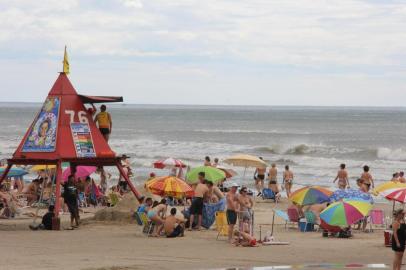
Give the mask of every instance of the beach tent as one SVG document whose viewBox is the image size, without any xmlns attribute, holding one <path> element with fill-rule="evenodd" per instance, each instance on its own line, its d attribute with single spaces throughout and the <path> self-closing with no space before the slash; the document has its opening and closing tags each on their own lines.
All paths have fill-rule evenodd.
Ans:
<svg viewBox="0 0 406 270">
<path fill-rule="evenodd" d="M 49 93 L 42 106 L 12 157 L 13 158 L 7 160 L 7 166 L 0 178 L 1 183 L 13 165 L 55 165 L 57 169 L 56 186 L 56 196 L 55 215 L 58 216 L 60 207 L 59 200 L 61 191 L 60 184 L 62 181 L 62 162 L 69 162 L 72 173 L 76 171 L 76 167 L 80 165 L 87 166 L 116 166 L 122 176 L 127 182 L 135 196 L 140 200 L 141 196 L 135 188 L 124 171 L 120 161 L 120 157 L 117 157 L 103 137 L 96 125 L 91 115 L 84 106 L 84 102 L 88 103 L 113 102 L 122 101 L 122 97 L 108 97 L 82 96 L 78 95 L 68 78 L 66 73 L 61 72 Z"/>
</svg>

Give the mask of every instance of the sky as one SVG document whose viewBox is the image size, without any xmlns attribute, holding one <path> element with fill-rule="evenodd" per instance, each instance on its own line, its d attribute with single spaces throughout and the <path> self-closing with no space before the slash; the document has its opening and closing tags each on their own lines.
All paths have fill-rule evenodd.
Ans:
<svg viewBox="0 0 406 270">
<path fill-rule="evenodd" d="M 182 0 L 48 0 L 34 1 L 18 0 L 8 1 L 0 0 L 0 101 L 35 102 L 43 101 L 62 68 L 63 49 L 67 44 L 71 73 L 69 77 L 77 91 L 82 94 L 103 95 L 123 95 L 126 103 L 146 104 L 266 105 L 339 106 L 403 106 L 406 100 L 406 1 L 380 0 L 209 0 L 202 1 Z"/>
</svg>

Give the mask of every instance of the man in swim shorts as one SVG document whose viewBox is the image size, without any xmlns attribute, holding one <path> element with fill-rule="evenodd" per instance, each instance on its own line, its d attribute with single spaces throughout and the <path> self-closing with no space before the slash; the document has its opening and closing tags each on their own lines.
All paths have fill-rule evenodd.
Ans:
<svg viewBox="0 0 406 270">
<path fill-rule="evenodd" d="M 266 167 L 258 167 L 255 172 L 254 174 L 255 184 L 258 192 L 257 196 L 261 196 L 262 192 L 263 187 L 264 189 L 264 184 L 266 169 Z M 259 159 L 263 160 L 262 156 L 261 158 L 260 156 Z"/>
<path fill-rule="evenodd" d="M 190 226 L 189 230 L 192 230 L 193 223 L 195 214 L 196 215 L 198 215 L 198 221 L 196 229 L 199 230 L 202 222 L 202 220 L 203 204 L 205 196 L 208 194 L 209 190 L 206 184 L 205 183 L 205 173 L 203 172 L 199 172 L 198 176 L 199 178 L 199 182 L 196 187 L 194 191 L 194 197 L 192 201 L 192 204 L 190 208 Z"/>
<path fill-rule="evenodd" d="M 166 234 L 167 238 L 172 238 L 185 235 L 184 234 L 184 220 L 180 219 L 176 217 L 177 209 L 173 207 L 170 211 L 170 216 L 169 216 L 165 219 L 164 226 L 165 236 Z"/>
<path fill-rule="evenodd" d="M 237 192 L 238 186 L 235 182 L 230 185 L 230 191 L 227 192 L 226 196 L 227 208 L 226 212 L 228 227 L 228 240 L 231 244 L 232 243 L 232 239 L 234 228 L 236 224 L 237 220 L 237 211 L 239 204 L 237 197 Z"/>
<path fill-rule="evenodd" d="M 96 115 L 95 120 L 98 124 L 99 130 L 105 139 L 107 143 L 110 135 L 112 131 L 112 120 L 111 115 L 106 111 L 107 107 L 104 104 L 100 106 L 100 112 Z"/>
</svg>

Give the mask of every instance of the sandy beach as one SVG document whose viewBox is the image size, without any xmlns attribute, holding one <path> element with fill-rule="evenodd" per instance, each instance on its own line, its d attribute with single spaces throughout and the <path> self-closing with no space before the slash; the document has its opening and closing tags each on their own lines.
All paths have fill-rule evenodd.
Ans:
<svg viewBox="0 0 406 270">
<path fill-rule="evenodd" d="M 91 220 L 92 214 L 88 214 L 81 228 L 73 231 L 64 230 L 58 231 L 30 231 L 22 226 L 15 230 L 0 232 L 2 241 L 0 248 L 3 260 L 2 265 L 11 270 L 30 269 L 173 269 L 214 269 L 218 268 L 316 264 L 323 264 L 327 263 L 338 264 L 337 268 L 343 268 L 342 264 L 391 264 L 393 254 L 390 248 L 384 247 L 383 228 L 377 228 L 371 233 L 365 233 L 355 232 L 352 239 L 323 238 L 320 232 L 311 232 L 301 233 L 293 224 L 287 231 L 279 218 L 276 222 L 275 238 L 281 241 L 288 241 L 290 245 L 282 246 L 236 247 L 227 243 L 224 237 L 216 240 L 217 233 L 214 229 L 198 231 L 186 232 L 185 237 L 173 239 L 161 238 L 151 238 L 143 235 L 139 226 L 134 223 L 122 222 L 100 221 Z M 285 198 L 282 203 L 276 204 L 257 200 L 255 207 L 255 218 L 256 237 L 259 237 L 259 224 L 263 227 L 263 234 L 270 229 L 272 218 L 272 208 L 286 209 L 288 203 Z M 375 208 L 384 209 L 389 212 L 390 204 L 376 204 Z M 63 214 L 62 218 L 66 225 L 68 216 Z M 121 206 L 120 212 L 126 212 L 125 208 Z"/>
</svg>

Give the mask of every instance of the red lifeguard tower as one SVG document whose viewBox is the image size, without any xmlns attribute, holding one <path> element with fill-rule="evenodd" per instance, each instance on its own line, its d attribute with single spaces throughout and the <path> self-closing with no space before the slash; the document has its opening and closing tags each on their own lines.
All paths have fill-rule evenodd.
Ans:
<svg viewBox="0 0 406 270">
<path fill-rule="evenodd" d="M 66 72 L 61 72 L 49 93 L 39 112 L 30 126 L 17 149 L 14 153 L 12 158 L 7 160 L 7 167 L 0 179 L 0 183 L 4 180 L 13 165 L 56 165 L 55 215 L 58 216 L 60 207 L 59 199 L 61 194 L 62 170 L 62 162 L 69 162 L 72 172 L 76 172 L 76 167 L 80 165 L 95 166 L 116 166 L 122 176 L 127 182 L 130 188 L 139 201 L 142 197 L 131 182 L 128 176 L 124 171 L 119 158 L 112 150 L 101 134 L 94 121 L 91 114 L 87 111 L 84 105 L 86 103 L 97 103 L 120 102 L 124 101 L 122 97 L 107 97 L 78 95 L 68 78 Z"/>
</svg>

